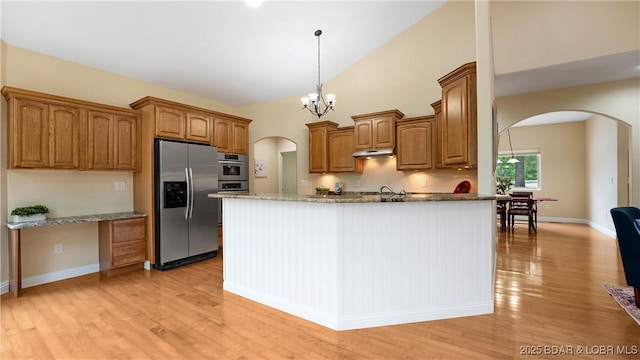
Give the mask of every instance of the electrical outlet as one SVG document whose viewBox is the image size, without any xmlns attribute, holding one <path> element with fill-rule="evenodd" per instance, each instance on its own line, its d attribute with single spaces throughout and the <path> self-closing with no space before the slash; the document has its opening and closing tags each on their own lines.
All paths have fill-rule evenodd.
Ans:
<svg viewBox="0 0 640 360">
<path fill-rule="evenodd" d="M 54 246 L 54 253 L 59 254 L 63 252 L 63 245 L 60 243 L 56 243 Z"/>
<path fill-rule="evenodd" d="M 125 182 L 123 181 L 116 181 L 114 184 L 116 192 L 117 191 L 124 191 L 125 189 Z"/>
<path fill-rule="evenodd" d="M 355 180 L 355 187 L 358 188 L 362 185 L 361 184 L 360 180 Z"/>
<path fill-rule="evenodd" d="M 421 182 L 421 186 L 422 188 L 426 188 L 427 186 L 427 180 L 425 176 L 424 178 L 422 178 Z"/>
</svg>

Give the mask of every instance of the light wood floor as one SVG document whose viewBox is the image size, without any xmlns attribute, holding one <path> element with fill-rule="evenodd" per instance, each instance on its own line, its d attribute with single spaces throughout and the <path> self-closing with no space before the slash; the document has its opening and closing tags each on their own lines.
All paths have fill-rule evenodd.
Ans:
<svg viewBox="0 0 640 360">
<path fill-rule="evenodd" d="M 514 232 L 499 232 L 497 272 L 495 291 L 495 314 L 360 330 L 337 332 L 222 291 L 222 257 L 165 272 L 139 272 L 106 279 L 94 274 L 25 289 L 22 298 L 13 299 L 4 294 L 1 304 L 1 358 L 76 359 L 146 358 L 165 359 L 275 359 L 288 358 L 311 359 L 333 358 L 352 359 L 451 359 L 576 358 L 585 359 L 640 358 L 632 351 L 640 346 L 640 327 L 601 287 L 602 283 L 626 285 L 615 240 L 583 225 L 540 223 L 537 235 L 527 234 L 526 225 L 517 224 Z M 628 355 L 616 355 L 618 347 L 627 346 Z M 525 351 L 542 352 L 541 356 L 523 355 Z M 573 354 L 557 355 L 562 350 Z"/>
</svg>

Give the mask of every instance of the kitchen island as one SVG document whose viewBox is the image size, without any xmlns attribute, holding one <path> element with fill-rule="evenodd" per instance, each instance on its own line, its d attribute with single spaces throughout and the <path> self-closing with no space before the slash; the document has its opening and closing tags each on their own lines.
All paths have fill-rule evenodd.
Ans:
<svg viewBox="0 0 640 360">
<path fill-rule="evenodd" d="M 492 313 L 493 307 L 494 240 L 492 236 L 495 196 L 470 194 L 425 194 L 404 196 L 401 202 L 384 202 L 380 195 L 349 195 L 343 196 L 255 194 L 225 194 L 209 194 L 209 198 L 223 198 L 224 286 L 225 290 L 336 330 L 363 328 Z"/>
</svg>

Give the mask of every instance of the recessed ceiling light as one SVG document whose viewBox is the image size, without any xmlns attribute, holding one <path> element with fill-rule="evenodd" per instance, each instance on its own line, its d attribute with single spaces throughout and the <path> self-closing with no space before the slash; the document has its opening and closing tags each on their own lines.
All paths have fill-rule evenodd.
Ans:
<svg viewBox="0 0 640 360">
<path fill-rule="evenodd" d="M 252 7 L 257 7 L 261 5 L 263 1 L 264 0 L 245 0 L 246 4 Z"/>
</svg>

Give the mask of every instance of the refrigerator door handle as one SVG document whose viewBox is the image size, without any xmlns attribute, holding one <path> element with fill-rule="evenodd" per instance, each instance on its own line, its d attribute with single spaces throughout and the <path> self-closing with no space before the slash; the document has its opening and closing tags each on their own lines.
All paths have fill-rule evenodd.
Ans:
<svg viewBox="0 0 640 360">
<path fill-rule="evenodd" d="M 192 186 L 189 175 L 188 168 L 185 167 L 184 172 L 185 170 L 186 186 L 186 199 L 185 216 L 184 214 L 185 220 L 188 220 L 189 216 L 189 212 L 191 201 L 192 201 L 191 196 L 192 190 Z"/>
<path fill-rule="evenodd" d="M 192 217 L 193 210 L 194 204 L 194 196 L 195 196 L 194 192 L 193 175 L 192 169 L 193 168 L 189 167 L 189 181 L 191 184 L 191 190 L 190 188 L 191 193 L 189 207 L 188 205 L 189 211 L 189 219 L 193 218 Z"/>
</svg>

